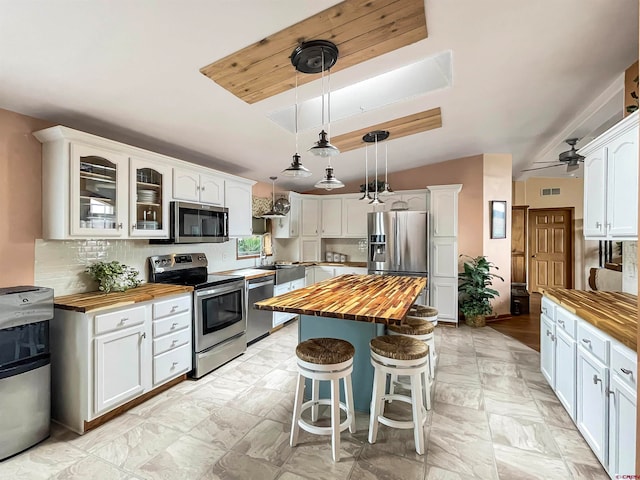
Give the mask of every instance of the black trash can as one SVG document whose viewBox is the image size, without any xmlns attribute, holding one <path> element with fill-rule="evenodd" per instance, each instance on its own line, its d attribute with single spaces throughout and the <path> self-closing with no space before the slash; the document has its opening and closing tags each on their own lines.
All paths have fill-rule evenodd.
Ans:
<svg viewBox="0 0 640 480">
<path fill-rule="evenodd" d="M 529 294 L 526 288 L 526 283 L 511 283 L 511 314 L 514 315 L 529 314 Z"/>
</svg>

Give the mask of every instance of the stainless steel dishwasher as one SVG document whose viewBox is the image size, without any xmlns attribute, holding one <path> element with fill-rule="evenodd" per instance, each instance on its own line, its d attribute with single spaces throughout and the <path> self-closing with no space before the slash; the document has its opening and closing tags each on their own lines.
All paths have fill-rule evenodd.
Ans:
<svg viewBox="0 0 640 480">
<path fill-rule="evenodd" d="M 258 310 L 253 307 L 254 303 L 274 296 L 274 280 L 273 276 L 250 279 L 246 281 L 247 294 L 246 296 L 248 305 L 246 309 L 247 315 L 247 344 L 252 343 L 267 335 L 273 324 L 273 311 Z"/>
</svg>

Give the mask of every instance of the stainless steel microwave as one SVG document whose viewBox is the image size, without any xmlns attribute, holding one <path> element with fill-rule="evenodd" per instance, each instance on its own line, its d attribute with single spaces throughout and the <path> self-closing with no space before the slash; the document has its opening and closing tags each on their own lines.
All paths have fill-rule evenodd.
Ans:
<svg viewBox="0 0 640 480">
<path fill-rule="evenodd" d="M 216 206 L 183 202 L 170 202 L 170 240 L 154 240 L 150 243 L 219 243 L 229 241 L 228 208 Z"/>
</svg>

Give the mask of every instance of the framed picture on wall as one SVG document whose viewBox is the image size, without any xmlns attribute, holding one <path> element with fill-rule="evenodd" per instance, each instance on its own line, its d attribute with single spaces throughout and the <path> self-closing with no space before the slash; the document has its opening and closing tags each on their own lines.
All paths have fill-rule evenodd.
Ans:
<svg viewBox="0 0 640 480">
<path fill-rule="evenodd" d="M 507 201 L 490 201 L 490 238 L 495 239 L 506 239 L 506 213 Z"/>
</svg>

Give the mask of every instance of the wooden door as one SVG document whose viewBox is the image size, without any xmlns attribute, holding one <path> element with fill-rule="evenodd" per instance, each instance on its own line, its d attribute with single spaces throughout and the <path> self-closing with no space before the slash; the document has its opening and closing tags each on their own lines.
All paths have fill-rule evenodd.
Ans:
<svg viewBox="0 0 640 480">
<path fill-rule="evenodd" d="M 556 287 L 573 288 L 573 261 L 572 218 L 573 208 L 560 208 L 556 209 L 529 209 L 528 235 L 529 253 L 529 291 L 538 292 L 540 288 L 549 288 Z"/>
<path fill-rule="evenodd" d="M 527 212 L 528 206 L 513 206 L 512 211 L 511 253 L 511 283 L 526 283 L 526 277 L 527 265 L 526 256 L 527 234 Z"/>
</svg>

